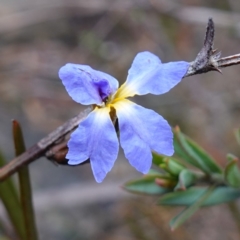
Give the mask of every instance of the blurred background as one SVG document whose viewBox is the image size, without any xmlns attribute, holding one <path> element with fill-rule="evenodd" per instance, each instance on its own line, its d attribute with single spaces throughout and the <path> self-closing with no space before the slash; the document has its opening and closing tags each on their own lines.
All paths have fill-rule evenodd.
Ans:
<svg viewBox="0 0 240 240">
<path fill-rule="evenodd" d="M 159 56 L 163 62 L 183 60 L 193 61 L 202 46 L 207 22 L 209 17 L 213 18 L 216 27 L 215 46 L 225 56 L 240 53 L 240 2 L 232 0 L 180 0 L 92 0 L 88 1 L 74 0 L 0 0 L 0 149 L 9 160 L 14 157 L 11 128 L 11 119 L 17 119 L 22 125 L 28 148 L 69 119 L 77 114 L 85 108 L 71 100 L 58 77 L 58 69 L 67 62 L 91 65 L 95 69 L 112 74 L 123 84 L 133 59 L 138 52 L 148 50 Z M 30 165 L 37 222 L 40 239 L 55 240 L 90 240 L 94 239 L 115 240 L 195 239 L 230 240 L 240 239 L 238 229 L 226 205 L 222 205 L 203 209 L 196 214 L 180 228 L 172 233 L 168 225 L 169 220 L 182 209 L 155 206 L 156 199 L 142 196 L 138 197 L 125 192 L 121 188 L 124 182 L 142 176 L 129 165 L 121 152 L 113 169 L 101 185 L 95 182 L 88 164 L 77 167 L 57 166 L 43 158 Z M 240 90 L 239 86 L 240 66 L 223 69 L 223 74 L 212 72 L 186 78 L 176 87 L 166 94 L 159 96 L 148 95 L 134 98 L 136 102 L 161 114 L 173 126 L 179 125 L 182 130 L 205 148 L 224 166 L 226 162 L 226 153 L 230 152 L 240 156 L 240 151 L 232 131 L 240 126 Z M 0 215 L 4 215 L 4 210 L 0 207 Z"/>
</svg>

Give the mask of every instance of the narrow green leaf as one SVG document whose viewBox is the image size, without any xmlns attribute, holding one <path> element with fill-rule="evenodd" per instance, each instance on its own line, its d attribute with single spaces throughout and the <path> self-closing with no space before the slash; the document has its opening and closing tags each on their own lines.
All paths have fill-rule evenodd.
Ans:
<svg viewBox="0 0 240 240">
<path fill-rule="evenodd" d="M 190 156 L 186 154 L 186 153 L 183 149 L 178 141 L 177 136 L 176 138 L 176 134 L 174 134 L 174 149 L 175 153 L 174 155 L 180 158 L 186 162 L 194 166 L 195 166 L 195 163 Z"/>
<path fill-rule="evenodd" d="M 179 128 L 175 128 L 174 132 L 175 136 L 175 141 L 177 141 L 182 149 L 188 157 L 184 159 L 186 161 L 196 167 L 200 169 L 204 172 L 210 175 L 212 173 L 222 173 L 222 169 L 221 168 L 211 156 L 205 151 L 196 143 L 188 137 L 182 133 L 181 133 Z"/>
<path fill-rule="evenodd" d="M 238 159 L 234 159 L 230 162 L 229 162 L 224 171 L 224 177 L 227 184 L 232 187 L 236 188 L 240 188 L 240 172 L 238 166 Z"/>
<path fill-rule="evenodd" d="M 146 176 L 152 175 L 157 176 L 155 175 L 166 176 L 162 174 L 162 173 L 155 169 L 150 169 Z"/>
<path fill-rule="evenodd" d="M 188 219 L 201 207 L 203 203 L 210 195 L 214 189 L 214 186 L 210 186 L 212 187 L 208 187 L 208 189 L 206 189 L 197 201 L 196 201 L 191 205 L 185 209 L 178 215 L 171 220 L 170 223 L 171 230 L 174 230 L 182 224 Z"/>
<path fill-rule="evenodd" d="M 189 187 L 193 185 L 201 176 L 198 175 L 200 174 L 195 173 L 190 170 L 186 169 L 185 169 L 181 171 L 179 175 L 178 182 L 175 188 L 174 189 L 175 191 L 180 190 L 185 190 Z"/>
<path fill-rule="evenodd" d="M 133 193 L 151 195 L 160 195 L 167 192 L 171 191 L 171 189 L 160 187 L 160 186 L 156 184 L 155 180 L 158 178 L 161 178 L 165 176 L 161 175 L 157 174 L 159 175 L 148 175 L 143 177 L 143 178 L 131 181 L 128 182 L 124 184 L 123 189 Z"/>
<path fill-rule="evenodd" d="M 0 184 L 0 198 L 6 210 L 10 220 L 16 232 L 20 239 L 24 239 L 24 232 L 23 215 L 22 213 L 20 204 L 15 186 L 11 178 L 9 178 L 2 182 Z M 0 167 L 5 165 L 6 163 L 3 156 L 0 151 Z"/>
<path fill-rule="evenodd" d="M 152 154 L 153 160 L 152 158 L 153 165 L 154 163 L 157 167 L 158 166 L 163 163 L 164 156 L 161 155 L 156 153 L 157 152 L 152 152 Z"/>
<path fill-rule="evenodd" d="M 207 187 L 191 187 L 185 191 L 181 191 L 168 193 L 164 195 L 158 200 L 158 204 L 162 205 L 179 206 L 189 206 L 191 205 L 200 198 L 202 194 L 206 191 Z M 209 197 L 203 202 L 202 206 L 209 206 L 224 203 L 238 199 L 240 196 L 240 190 L 229 187 L 224 186 L 220 186 L 215 188 Z"/>
<path fill-rule="evenodd" d="M 178 176 L 181 171 L 187 167 L 182 163 L 182 162 L 177 159 L 172 157 L 168 157 L 158 154 L 154 152 L 152 152 L 153 158 L 153 163 L 157 166 L 174 176 Z"/>
<path fill-rule="evenodd" d="M 24 219 L 25 228 L 26 240 L 36 240 L 38 239 L 35 221 L 34 210 L 32 202 L 32 193 L 31 189 L 30 176 L 28 166 L 24 166 L 18 171 L 20 190 L 20 195 L 21 203 Z M 21 154 L 26 150 L 21 128 L 19 123 L 17 121 L 13 120 L 13 124 L 12 126 L 15 151 L 16 156 L 20 155 Z"/>
<path fill-rule="evenodd" d="M 171 157 L 166 157 L 164 160 L 164 161 L 166 165 L 166 166 L 165 170 L 169 172 L 170 174 L 174 176 L 177 176 L 185 169 L 187 168 L 179 161 L 178 160 Z"/>
</svg>

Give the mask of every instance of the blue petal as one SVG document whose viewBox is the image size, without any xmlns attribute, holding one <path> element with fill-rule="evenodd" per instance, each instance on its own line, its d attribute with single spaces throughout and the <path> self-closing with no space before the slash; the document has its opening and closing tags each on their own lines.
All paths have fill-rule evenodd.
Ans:
<svg viewBox="0 0 240 240">
<path fill-rule="evenodd" d="M 120 88 L 121 92 L 121 97 L 125 97 L 137 95 L 144 95 L 149 93 L 157 95 L 162 94 L 167 92 L 177 84 L 179 83 L 187 71 L 188 67 L 189 67 L 189 63 L 183 61 L 177 62 L 173 62 L 162 64 L 160 59 L 152 53 L 148 52 L 141 52 L 136 56 L 128 73 L 128 77 L 126 83 Z"/>
<path fill-rule="evenodd" d="M 111 94 L 115 93 L 118 87 L 118 81 L 111 76 L 107 74 L 93 69 L 89 66 L 85 65 L 81 65 L 68 63 L 59 70 L 59 77 L 62 81 L 68 93 L 72 98 L 76 102 L 86 105 L 94 104 L 101 105 L 104 99 Z"/>
<path fill-rule="evenodd" d="M 101 108 L 95 110 L 89 114 L 87 118 L 81 122 L 77 129 L 71 134 L 71 137 L 68 143 L 69 150 L 66 158 L 69 159 L 68 164 L 73 165 L 79 164 L 85 161 L 90 158 L 91 167 L 92 167 L 93 174 L 97 182 L 102 182 L 106 175 L 112 168 L 117 157 L 119 146 L 117 137 L 114 126 L 110 118 L 109 113 L 109 108 Z"/>
<path fill-rule="evenodd" d="M 120 135 L 120 142 L 123 149 L 126 157 L 129 161 L 131 165 L 141 172 L 146 174 L 149 170 L 151 166 L 152 158 L 151 149 L 161 154 L 170 156 L 174 153 L 173 144 L 173 135 L 170 127 L 165 119 L 164 119 L 158 114 L 152 110 L 147 109 L 136 104 L 128 100 L 124 100 L 118 102 L 114 104 L 116 110 L 119 123 Z"/>
</svg>

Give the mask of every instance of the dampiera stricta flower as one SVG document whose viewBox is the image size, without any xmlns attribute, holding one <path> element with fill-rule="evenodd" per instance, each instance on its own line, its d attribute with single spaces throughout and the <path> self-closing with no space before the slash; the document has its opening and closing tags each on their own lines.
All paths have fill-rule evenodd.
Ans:
<svg viewBox="0 0 240 240">
<path fill-rule="evenodd" d="M 119 142 L 113 122 L 114 117 L 118 119 L 119 130 L 120 134 L 120 143 L 129 162 L 134 167 L 139 171 L 145 174 L 149 171 L 152 163 L 152 150 L 165 155 L 170 156 L 174 153 L 173 144 L 173 135 L 170 127 L 165 119 L 152 110 L 139 106 L 126 98 L 136 95 L 144 95 L 150 93 L 156 95 L 166 93 L 177 84 L 181 81 L 188 68 L 189 64 L 183 61 L 162 64 L 160 58 L 149 52 L 140 52 L 135 58 L 129 71 L 126 82 L 119 88 L 119 83 L 115 78 L 107 74 L 93 69 L 89 66 L 68 63 L 59 70 L 59 76 L 63 83 L 68 93 L 74 101 L 84 105 L 93 105 L 95 109 L 79 125 L 77 129 L 72 133 L 68 144 L 69 150 L 66 158 L 69 159 L 68 164 L 72 165 L 76 165 L 90 159 L 93 174 L 97 182 L 102 182 L 106 175 L 112 168 L 117 157 L 119 148 Z"/>
</svg>

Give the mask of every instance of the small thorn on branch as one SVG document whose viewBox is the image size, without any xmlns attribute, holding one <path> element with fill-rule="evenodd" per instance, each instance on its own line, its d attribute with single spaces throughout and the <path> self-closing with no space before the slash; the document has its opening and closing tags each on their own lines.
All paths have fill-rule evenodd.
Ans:
<svg viewBox="0 0 240 240">
<path fill-rule="evenodd" d="M 204 73 L 210 71 L 217 71 L 221 73 L 221 71 L 219 68 L 218 64 L 218 60 L 221 56 L 221 52 L 217 52 L 217 49 L 213 49 L 214 41 L 214 32 L 215 32 L 213 19 L 212 21 L 211 17 L 208 22 L 206 33 L 203 46 L 199 53 L 194 61 L 190 63 L 190 66 L 185 76 L 185 77 L 197 74 Z"/>
</svg>

